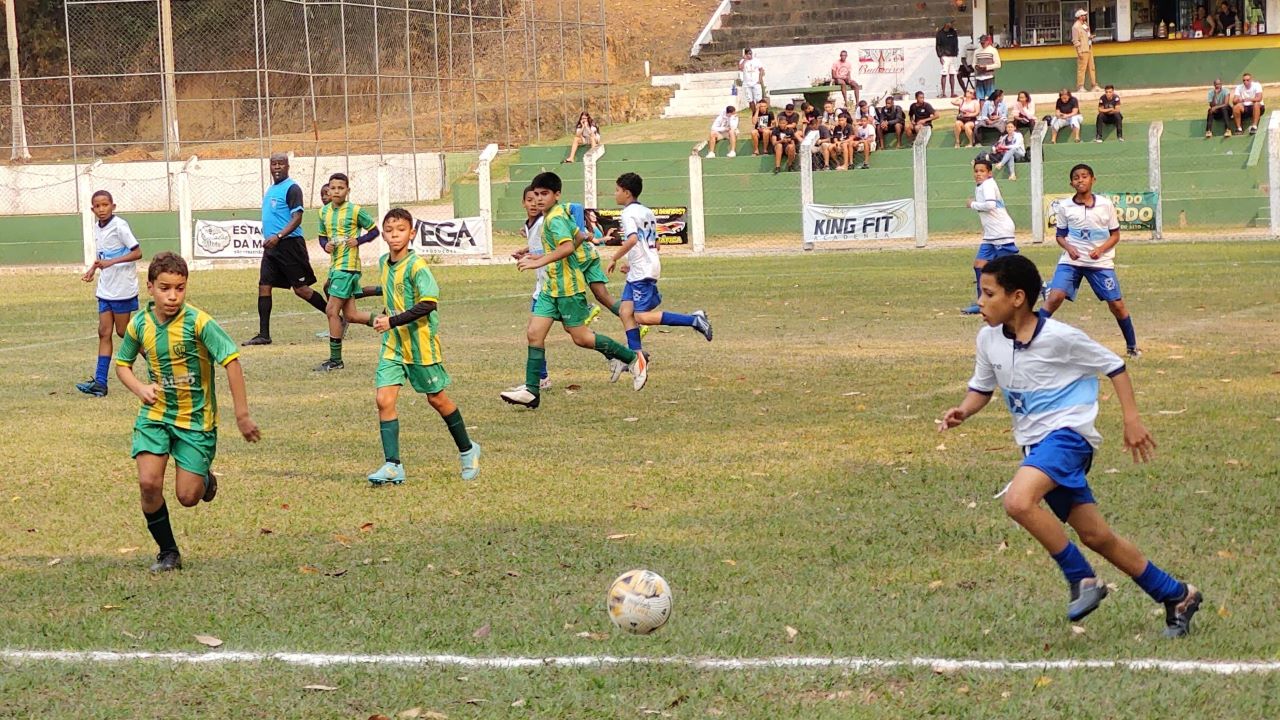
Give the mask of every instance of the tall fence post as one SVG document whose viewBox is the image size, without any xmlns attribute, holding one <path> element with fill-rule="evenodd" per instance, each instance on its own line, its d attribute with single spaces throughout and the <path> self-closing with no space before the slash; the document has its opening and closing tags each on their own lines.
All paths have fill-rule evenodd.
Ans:
<svg viewBox="0 0 1280 720">
<path fill-rule="evenodd" d="M 1280 115 L 1273 113 L 1268 124 L 1267 136 L 1268 150 L 1269 222 L 1270 236 L 1275 237 L 1280 237 Z"/>
<path fill-rule="evenodd" d="M 390 192 L 390 185 L 387 166 L 384 158 L 379 163 L 376 169 L 377 195 L 378 214 L 376 221 L 380 226 L 382 220 L 391 209 Z"/>
<path fill-rule="evenodd" d="M 1151 190 L 1156 193 L 1156 200 L 1153 235 L 1152 240 L 1160 240 L 1163 236 L 1163 204 L 1161 176 L 1161 152 L 1160 143 L 1163 132 L 1163 121 L 1156 120 L 1150 124 L 1148 136 L 1149 144 L 1149 185 Z"/>
<path fill-rule="evenodd" d="M 480 155 L 477 171 L 479 187 L 478 194 L 479 213 L 485 236 L 481 241 L 485 256 L 491 258 L 493 254 L 494 220 L 492 202 L 491 164 L 496 157 L 498 150 L 498 145 L 491 143 L 484 148 Z"/>
<path fill-rule="evenodd" d="M 178 236 L 181 256 L 190 264 L 194 263 L 193 212 L 193 201 L 190 186 L 189 171 L 194 163 L 199 159 L 195 156 L 191 156 L 184 164 L 176 175 L 175 182 L 178 204 Z"/>
<path fill-rule="evenodd" d="M 1030 193 L 1032 233 L 1032 242 L 1038 244 L 1044 242 L 1047 223 L 1044 212 L 1044 176 L 1043 145 L 1048 126 L 1046 122 L 1042 120 L 1036 122 L 1030 134 L 1031 140 L 1029 152 L 1030 170 Z"/>
<path fill-rule="evenodd" d="M 913 141 L 913 203 L 915 219 L 915 247 L 926 247 L 928 234 L 928 198 L 927 169 L 927 149 L 932 133 L 932 127 L 925 125 Z"/>
<path fill-rule="evenodd" d="M 689 176 L 690 196 L 688 221 L 690 225 L 690 235 L 692 246 L 692 251 L 696 254 L 702 254 L 705 250 L 706 233 L 705 222 L 705 212 L 703 198 L 703 180 L 701 152 L 705 146 L 705 141 L 695 146 L 689 158 Z"/>
<path fill-rule="evenodd" d="M 605 153 L 605 145 L 599 145 L 585 152 L 583 159 L 584 181 L 584 193 L 583 198 L 584 208 L 598 209 L 597 183 L 598 179 L 597 162 Z"/>
<path fill-rule="evenodd" d="M 24 120 L 22 92 L 15 4 L 12 0 L 4 0 L 5 19 L 10 75 L 11 141 L 11 160 L 25 161 L 31 158 L 28 148 Z"/>
<path fill-rule="evenodd" d="M 89 201 L 92 191 L 91 174 L 103 163 L 97 159 L 92 165 L 85 167 L 84 171 L 77 174 L 77 196 L 81 199 L 80 208 L 83 251 L 84 264 L 88 266 L 93 264 L 96 259 L 96 242 L 94 237 L 93 226 L 95 219 Z"/>
<path fill-rule="evenodd" d="M 805 209 L 814 203 L 813 176 L 813 156 L 814 146 L 819 136 L 818 132 L 814 131 L 806 134 L 798 152 L 798 162 L 800 169 L 800 206 L 802 222 L 801 232 L 803 238 Z M 802 242 L 802 249 L 810 252 L 814 247 L 812 243 Z"/>
</svg>

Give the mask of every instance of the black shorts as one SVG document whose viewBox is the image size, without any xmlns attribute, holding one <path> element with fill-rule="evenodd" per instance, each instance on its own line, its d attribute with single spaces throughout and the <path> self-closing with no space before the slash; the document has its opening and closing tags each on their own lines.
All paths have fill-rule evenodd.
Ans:
<svg viewBox="0 0 1280 720">
<path fill-rule="evenodd" d="M 314 284 L 317 279 L 311 266 L 304 239 L 300 237 L 290 237 L 281 239 L 273 249 L 265 251 L 260 266 L 259 285 L 290 289 Z"/>
</svg>

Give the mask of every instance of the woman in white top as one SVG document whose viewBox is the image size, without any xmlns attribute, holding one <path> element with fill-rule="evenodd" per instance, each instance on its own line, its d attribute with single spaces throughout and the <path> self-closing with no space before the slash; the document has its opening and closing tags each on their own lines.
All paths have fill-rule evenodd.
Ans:
<svg viewBox="0 0 1280 720">
<path fill-rule="evenodd" d="M 981 103 L 977 98 L 975 90 L 967 89 L 963 97 L 952 99 L 951 103 L 958 107 L 955 125 L 955 147 L 961 147 L 961 136 L 962 132 L 968 139 L 969 143 L 966 147 L 975 147 L 975 132 L 974 127 L 980 113 Z"/>
<path fill-rule="evenodd" d="M 1020 91 L 1014 104 L 1010 109 L 1009 119 L 1013 121 L 1018 128 L 1033 128 L 1037 120 L 1035 113 L 1035 107 L 1030 95 L 1027 91 Z"/>
<path fill-rule="evenodd" d="M 588 112 L 584 111 L 580 115 L 575 130 L 574 138 L 572 142 L 570 153 L 563 163 L 573 163 L 580 144 L 590 144 L 592 149 L 601 144 L 601 137 L 598 127 Z"/>
<path fill-rule="evenodd" d="M 1008 172 L 1008 180 L 1016 180 L 1015 162 L 1024 160 L 1026 156 L 1026 148 L 1023 138 L 1014 121 L 1010 120 L 1005 124 L 1005 134 L 1001 136 L 992 149 L 1000 158 L 995 168 L 1004 167 Z"/>
</svg>

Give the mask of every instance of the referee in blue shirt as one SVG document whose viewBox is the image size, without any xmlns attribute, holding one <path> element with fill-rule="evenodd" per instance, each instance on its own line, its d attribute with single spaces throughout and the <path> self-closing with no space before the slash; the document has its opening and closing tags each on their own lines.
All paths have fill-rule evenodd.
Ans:
<svg viewBox="0 0 1280 720">
<path fill-rule="evenodd" d="M 273 184 L 265 193 L 262 206 L 262 230 L 264 238 L 264 250 L 260 268 L 258 307 L 260 326 L 258 334 L 242 344 L 247 346 L 271 344 L 270 321 L 273 288 L 289 288 L 323 314 L 326 310 L 326 298 L 311 287 L 317 280 L 310 263 L 301 228 L 303 213 L 303 194 L 299 185 L 289 177 L 289 160 L 286 153 L 273 153 L 270 158 L 270 168 Z"/>
</svg>

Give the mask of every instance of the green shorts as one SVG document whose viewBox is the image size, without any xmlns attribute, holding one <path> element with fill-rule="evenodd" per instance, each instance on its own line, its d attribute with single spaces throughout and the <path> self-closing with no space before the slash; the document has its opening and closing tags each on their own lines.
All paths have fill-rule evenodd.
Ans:
<svg viewBox="0 0 1280 720">
<path fill-rule="evenodd" d="M 148 453 L 160 456 L 172 455 L 178 467 L 201 476 L 207 475 L 216 454 L 217 432 L 179 428 L 170 424 L 153 420 L 137 420 L 133 431 L 131 457 L 136 457 L 141 453 Z"/>
<path fill-rule="evenodd" d="M 584 293 L 563 297 L 553 297 L 545 291 L 540 293 L 534 304 L 532 312 L 533 316 L 548 318 L 559 321 L 566 327 L 576 327 L 585 325 L 590 311 L 588 302 Z"/>
<path fill-rule="evenodd" d="M 379 363 L 376 372 L 376 388 L 404 385 L 406 377 L 414 390 L 426 394 L 435 394 L 443 391 L 451 384 L 451 380 L 442 363 L 427 365 L 406 364 L 384 358 Z"/>
<path fill-rule="evenodd" d="M 585 280 L 589 285 L 595 283 L 607 283 L 608 279 L 602 267 L 601 261 L 599 257 L 595 257 L 588 262 L 582 269 Z"/>
<path fill-rule="evenodd" d="M 361 288 L 362 275 L 360 272 L 344 270 L 331 270 L 328 277 L 329 285 L 328 292 L 329 296 L 344 299 L 353 298 Z"/>
</svg>

